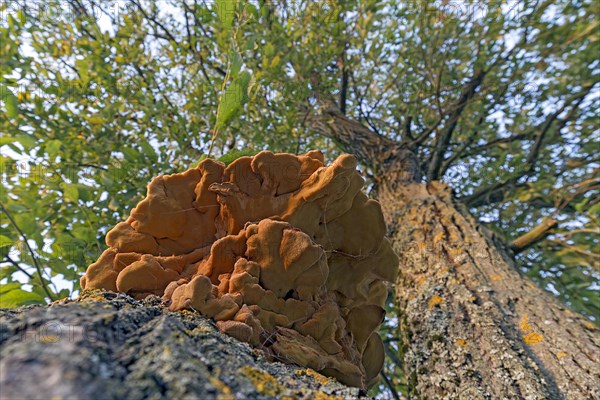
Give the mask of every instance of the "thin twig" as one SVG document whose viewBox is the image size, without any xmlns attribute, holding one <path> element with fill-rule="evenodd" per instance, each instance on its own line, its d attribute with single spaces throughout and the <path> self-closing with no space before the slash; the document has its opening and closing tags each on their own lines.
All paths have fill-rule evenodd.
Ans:
<svg viewBox="0 0 600 400">
<path fill-rule="evenodd" d="M 31 279 L 33 279 L 33 276 L 23 268 L 14 260 L 7 254 L 5 257 L 8 262 L 9 262 L 21 272 Z"/>
<path fill-rule="evenodd" d="M 400 397 L 392 382 L 389 379 L 384 372 L 385 371 L 381 371 L 380 374 L 382 377 L 386 385 L 390 391 L 395 400 L 400 400 Z"/>
<path fill-rule="evenodd" d="M 39 277 L 42 287 L 52 302 L 55 300 L 53 296 L 47 287 L 44 281 L 41 268 L 38 263 L 37 259 L 33 250 L 29 244 L 26 236 L 18 226 L 8 211 L 5 207 L 1 201 L 0 203 L 0 207 L 19 234 L 24 242 L 28 249 Z"/>
</svg>

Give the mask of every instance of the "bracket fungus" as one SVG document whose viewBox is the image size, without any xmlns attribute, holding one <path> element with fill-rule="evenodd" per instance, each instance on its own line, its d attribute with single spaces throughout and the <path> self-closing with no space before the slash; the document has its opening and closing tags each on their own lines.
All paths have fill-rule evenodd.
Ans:
<svg viewBox="0 0 600 400">
<path fill-rule="evenodd" d="M 97 288 L 127 293 L 139 299 L 151 294 L 162 296 L 172 311 L 191 309 L 213 318 L 221 331 L 262 349 L 275 359 L 311 368 L 351 386 L 367 388 L 374 384 L 383 365 L 383 345 L 377 331 L 383 320 L 387 286 L 396 277 L 398 261 L 385 234 L 385 225 L 379 204 L 360 191 L 364 181 L 356 170 L 357 162 L 353 155 L 341 155 L 331 165 L 325 166 L 323 154 L 316 150 L 300 156 L 263 151 L 253 157 L 241 157 L 226 167 L 222 163 L 209 159 L 182 173 L 155 177 L 149 185 L 146 198 L 135 207 L 127 220 L 116 225 L 106 236 L 107 249 L 80 280 L 82 289 Z"/>
</svg>

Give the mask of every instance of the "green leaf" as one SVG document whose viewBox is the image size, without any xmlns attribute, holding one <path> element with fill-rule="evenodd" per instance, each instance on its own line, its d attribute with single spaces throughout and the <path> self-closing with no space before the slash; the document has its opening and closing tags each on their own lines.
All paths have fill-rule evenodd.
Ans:
<svg viewBox="0 0 600 400">
<path fill-rule="evenodd" d="M 65 262 L 66 261 L 55 259 L 51 259 L 49 263 L 50 267 L 52 271 L 58 274 L 61 274 L 66 277 L 69 277 L 73 275 L 73 270 L 70 270 Z M 63 257 L 64 259 L 64 254 Z"/>
<path fill-rule="evenodd" d="M 7 135 L 2 134 L 1 136 L 0 134 L 0 146 L 10 143 L 14 142 L 16 140 L 12 137 Z"/>
<path fill-rule="evenodd" d="M 231 58 L 230 73 L 233 78 L 237 77 L 242 66 L 243 62 L 242 58 L 239 52 L 234 49 L 235 50 L 232 50 Z"/>
<path fill-rule="evenodd" d="M 235 12 L 237 8 L 238 0 L 217 0 L 214 6 L 217 14 L 221 22 L 226 28 L 230 28 L 233 24 L 233 20 L 235 15 Z"/>
<path fill-rule="evenodd" d="M 8 15 L 8 24 L 9 28 L 11 31 L 15 30 L 15 24 L 16 22 L 13 16 L 12 16 L 10 12 Z"/>
<path fill-rule="evenodd" d="M 10 204 L 6 207 L 12 212 L 19 213 L 30 210 L 27 207 L 21 204 L 13 203 Z"/>
<path fill-rule="evenodd" d="M 0 247 L 3 247 L 9 245 L 13 245 L 15 241 L 13 240 L 12 240 L 6 236 L 2 235 L 0 235 Z"/>
<path fill-rule="evenodd" d="M 141 144 L 142 151 L 144 155 L 150 159 L 153 163 L 157 162 L 158 158 L 155 149 L 146 141 L 142 141 Z"/>
<path fill-rule="evenodd" d="M 217 119 L 216 125 L 218 129 L 222 128 L 237 112 L 246 101 L 247 99 L 247 90 L 251 77 L 250 73 L 248 71 L 244 71 L 239 77 L 230 84 L 223 94 Z"/>
<path fill-rule="evenodd" d="M 19 10 L 17 13 L 18 18 L 21 23 L 21 25 L 24 25 L 26 21 L 26 17 L 24 12 L 20 9 Z"/>
<path fill-rule="evenodd" d="M 1 245 L 0 243 L 0 258 L 4 259 L 9 253 L 11 248 L 12 248 L 12 244 L 6 245 Z"/>
<path fill-rule="evenodd" d="M 254 149 L 244 148 L 246 149 L 239 150 L 235 149 L 231 151 L 230 151 L 219 158 L 219 161 L 223 162 L 226 166 L 230 164 L 237 159 L 244 156 L 251 156 L 256 155 L 257 151 L 253 150 Z"/>
<path fill-rule="evenodd" d="M 0 285 L 0 295 L 16 289 L 20 289 L 22 284 L 18 282 L 13 282 L 15 283 L 1 284 Z"/>
<path fill-rule="evenodd" d="M 76 185 L 74 184 L 70 184 L 62 182 L 60 185 L 63 190 L 64 196 L 66 200 L 74 202 L 77 202 L 79 198 L 79 192 Z"/>
<path fill-rule="evenodd" d="M 7 265 L 0 268 L 0 280 L 7 278 L 17 271 L 17 267 L 16 269 L 13 265 Z M 0 285 L 0 287 L 5 286 L 6 284 L 4 285 Z"/>
<path fill-rule="evenodd" d="M 587 214 L 591 216 L 596 216 L 600 215 L 600 203 L 598 203 L 594 205 L 587 210 Z"/>
<path fill-rule="evenodd" d="M 12 308 L 24 305 L 35 304 L 44 304 L 44 298 L 36 293 L 30 292 L 20 289 L 15 289 L 10 291 L 0 294 L 0 308 Z"/>
<path fill-rule="evenodd" d="M 61 141 L 57 140 L 51 140 L 46 143 L 45 149 L 51 159 L 53 159 L 57 156 L 60 155 L 61 145 Z"/>
<path fill-rule="evenodd" d="M 14 137 L 14 139 L 18 142 L 27 150 L 31 149 L 31 148 L 35 147 L 36 143 L 37 143 L 35 139 L 32 135 L 24 134 L 19 134 Z"/>
<path fill-rule="evenodd" d="M 121 150 L 125 156 L 125 159 L 130 163 L 136 163 L 140 161 L 140 153 L 136 150 L 132 148 L 128 147 L 126 147 L 122 149 Z"/>
<path fill-rule="evenodd" d="M 14 118 L 18 116 L 18 103 L 17 98 L 12 92 L 6 85 L 0 85 L 0 95 L 5 105 L 6 111 L 9 117 Z"/>
</svg>

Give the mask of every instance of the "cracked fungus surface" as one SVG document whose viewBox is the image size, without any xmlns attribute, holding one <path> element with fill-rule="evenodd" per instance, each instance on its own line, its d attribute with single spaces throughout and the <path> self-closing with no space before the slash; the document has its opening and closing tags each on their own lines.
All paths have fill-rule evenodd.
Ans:
<svg viewBox="0 0 600 400">
<path fill-rule="evenodd" d="M 387 296 L 386 282 L 392 282 L 397 272 L 397 259 L 385 234 L 385 225 L 379 204 L 360 191 L 364 181 L 356 170 L 356 158 L 350 155 L 341 155 L 331 165 L 325 166 L 323 154 L 316 150 L 300 156 L 264 151 L 253 157 L 240 157 L 226 168 L 222 163 L 208 159 L 182 173 L 155 177 L 148 186 L 146 198 L 135 207 L 126 221 L 117 224 L 106 236 L 107 249 L 80 280 L 83 289 L 95 288 L 123 292 L 140 299 L 151 294 L 162 296 L 172 311 L 194 310 L 214 319 L 221 331 L 264 350 L 275 359 L 311 368 L 351 386 L 366 388 L 374 384 L 383 365 L 384 355 L 383 346 L 377 330 L 384 317 L 383 306 Z"/>
</svg>

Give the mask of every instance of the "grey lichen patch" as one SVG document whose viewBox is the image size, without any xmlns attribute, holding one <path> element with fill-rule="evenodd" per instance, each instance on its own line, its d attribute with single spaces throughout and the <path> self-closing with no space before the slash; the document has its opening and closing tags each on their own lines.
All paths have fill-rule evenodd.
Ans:
<svg viewBox="0 0 600 400">
<path fill-rule="evenodd" d="M 259 393 L 274 397 L 280 395 L 287 390 L 270 374 L 260 369 L 247 366 L 245 366 L 240 369 L 241 373 L 249 379 L 256 388 Z"/>
</svg>

